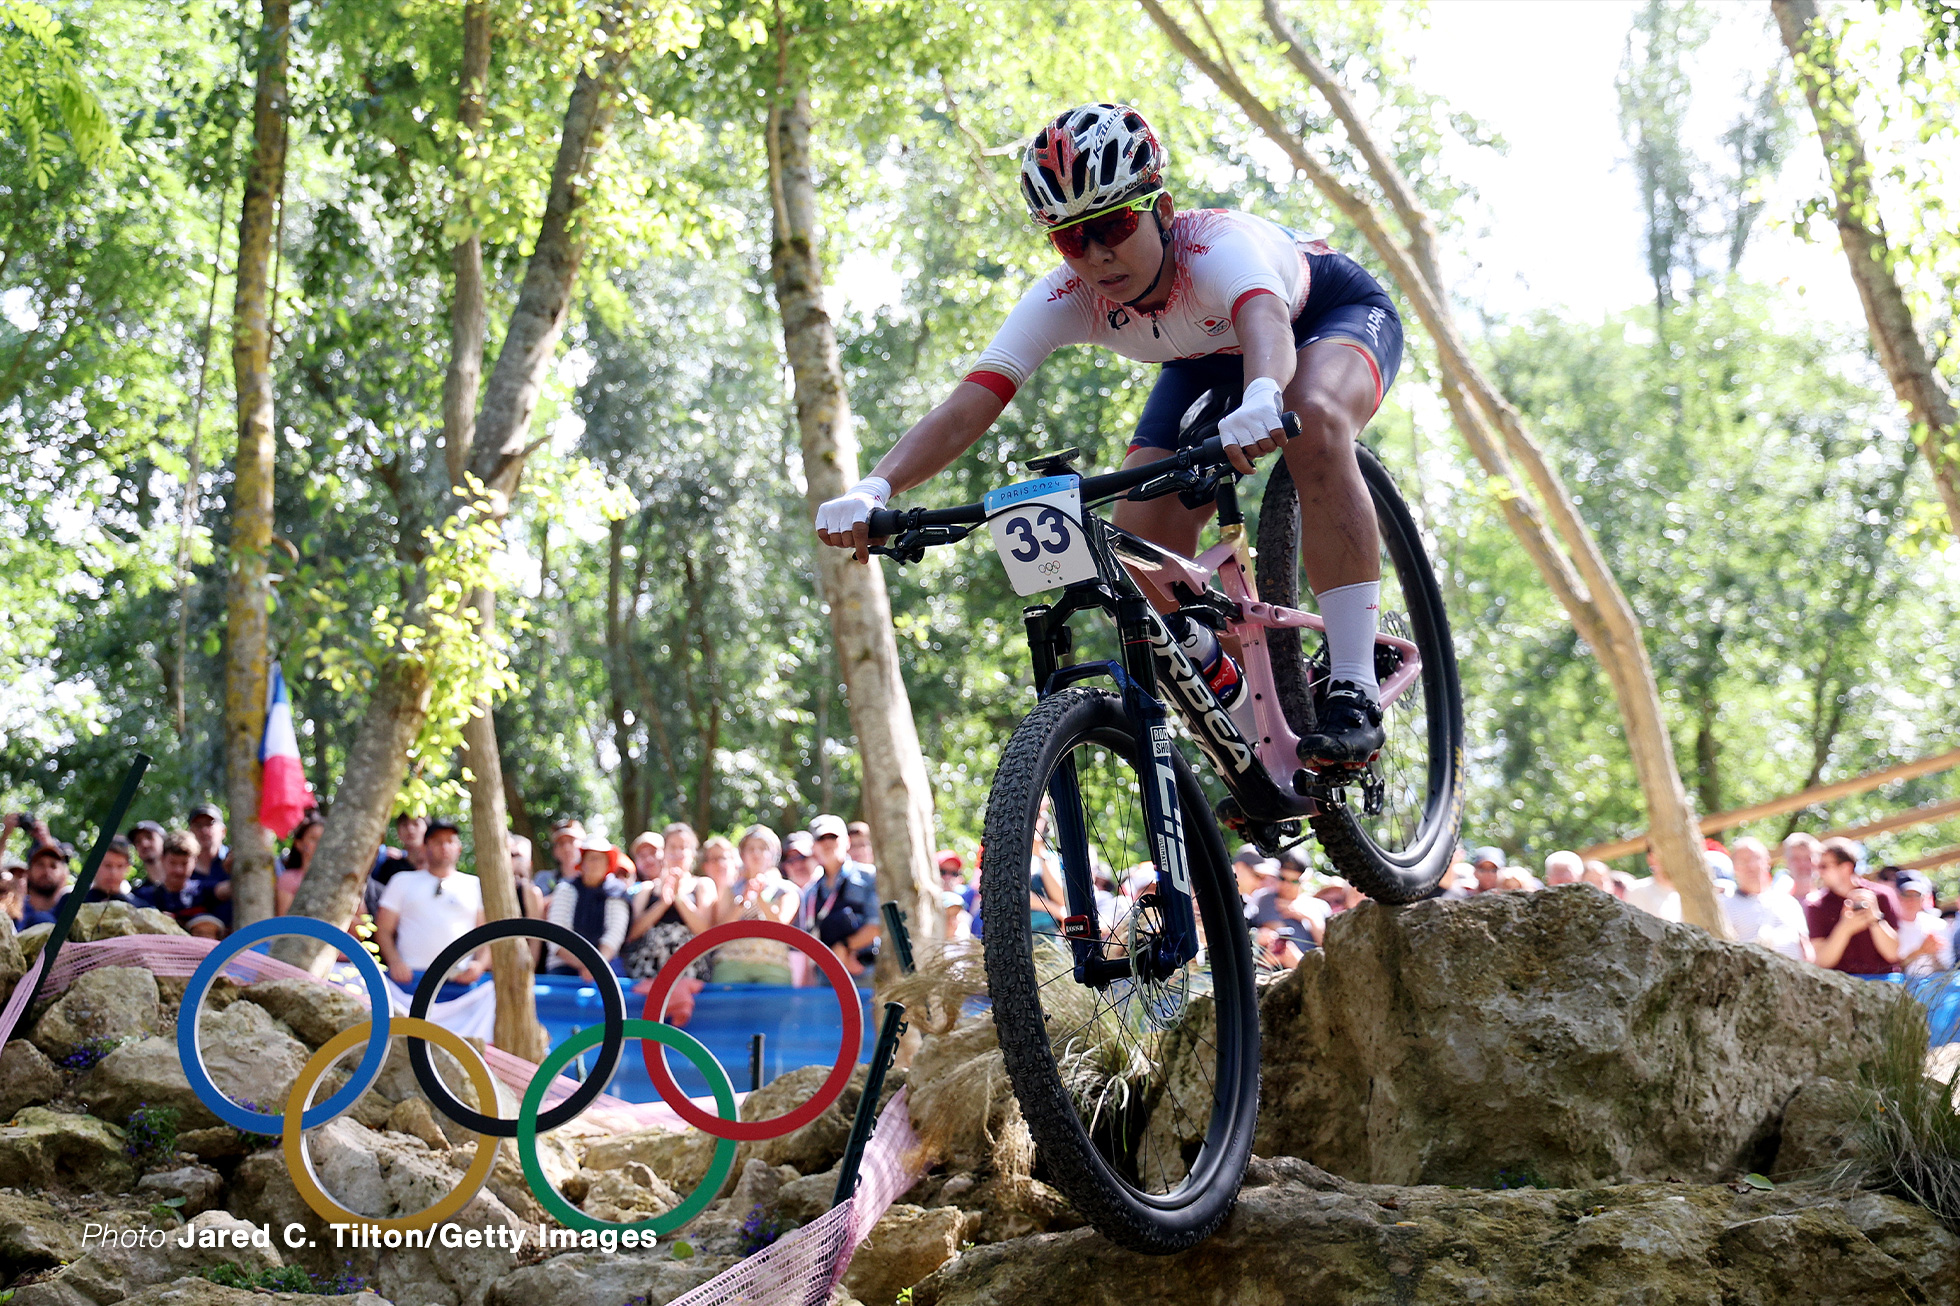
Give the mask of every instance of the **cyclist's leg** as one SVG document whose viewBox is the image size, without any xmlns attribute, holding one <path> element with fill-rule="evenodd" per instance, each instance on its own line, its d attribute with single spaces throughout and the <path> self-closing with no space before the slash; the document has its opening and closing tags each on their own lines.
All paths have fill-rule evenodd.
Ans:
<svg viewBox="0 0 1960 1306">
<path fill-rule="evenodd" d="M 1314 592 L 1380 579 L 1379 539 L 1374 507 L 1354 454 L 1354 442 L 1376 409 L 1378 398 L 1375 367 L 1359 345 L 1346 339 L 1321 338 L 1299 349 L 1295 375 L 1283 394 L 1286 408 L 1300 417 L 1301 433 L 1286 444 L 1284 454 L 1298 494 L 1301 520 L 1315 523 L 1315 530 L 1301 532 L 1301 562 Z"/>
<path fill-rule="evenodd" d="M 1301 341 L 1295 375 L 1284 396 L 1287 407 L 1299 416 L 1303 432 L 1284 451 L 1299 501 L 1300 520 L 1316 526 L 1300 533 L 1300 558 L 1323 618 L 1331 665 L 1322 727 L 1302 740 L 1303 752 L 1330 762 L 1359 765 L 1382 743 L 1374 658 L 1381 574 L 1379 529 L 1374 505 L 1355 456 L 1355 442 L 1400 365 L 1401 325 L 1391 303 L 1377 295 L 1336 307 L 1296 324 L 1296 339 Z"/>
</svg>

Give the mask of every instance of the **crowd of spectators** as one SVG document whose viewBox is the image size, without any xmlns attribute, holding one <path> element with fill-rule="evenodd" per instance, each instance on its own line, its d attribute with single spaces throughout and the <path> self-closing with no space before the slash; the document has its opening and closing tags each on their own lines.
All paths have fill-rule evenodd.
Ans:
<svg viewBox="0 0 1960 1306">
<path fill-rule="evenodd" d="M 562 926 L 592 944 L 608 968 L 641 992 L 691 938 L 730 921 L 767 921 L 812 934 L 861 985 L 870 983 L 883 926 L 869 828 L 826 813 L 786 836 L 762 825 L 705 840 L 681 821 L 635 836 L 623 849 L 574 818 L 552 825 L 544 858 L 522 835 L 508 835 L 509 869 L 521 913 Z M 1852 841 L 1791 834 L 1776 856 L 1758 839 L 1708 840 L 1704 857 L 1735 937 L 1808 962 L 1873 979 L 1936 974 L 1954 967 L 1954 903 L 1941 907 L 1932 883 L 1919 872 L 1886 864 L 1866 874 L 1864 849 Z M 462 834 L 454 820 L 403 813 L 394 823 L 395 844 L 380 847 L 349 929 L 371 936 L 393 982 L 411 990 L 442 951 L 486 917 L 480 880 L 460 870 Z M 207 802 L 193 807 L 181 829 L 144 820 L 111 842 L 85 899 L 157 908 L 195 935 L 220 938 L 231 928 L 232 888 L 222 811 Z M 1362 902 L 1362 894 L 1338 877 L 1315 873 L 1304 849 L 1268 859 L 1248 845 L 1232 861 L 1246 919 L 1263 965 L 1289 968 L 1322 943 L 1331 917 Z M 1635 877 L 1569 851 L 1553 852 L 1536 873 L 1489 846 L 1460 852 L 1440 891 L 1448 899 L 1582 883 L 1665 920 L 1681 920 L 1680 893 L 1650 855 L 1647 877 Z M 17 812 L 0 827 L 0 902 L 19 930 L 53 920 L 72 884 L 74 854 L 39 819 Z M 805 986 L 822 980 L 804 952 L 779 939 L 754 937 L 725 944 L 692 961 L 668 1011 L 683 1021 L 702 983 Z M 1034 934 L 1062 938 L 1068 910 L 1060 863 L 1038 824 L 1032 850 L 1028 910 Z M 945 937 L 974 939 L 984 932 L 980 898 L 965 856 L 950 849 L 937 854 Z M 1120 940 L 1127 916 L 1156 880 L 1148 862 L 1117 872 L 1098 863 L 1092 869 L 1101 934 Z M 278 861 L 276 910 L 289 912 L 325 829 L 316 813 L 296 827 Z M 538 940 L 530 951 L 538 973 L 593 979 L 585 960 Z M 487 948 L 451 967 L 438 1000 L 459 996 L 488 976 Z M 24 861 L 6 856 L 17 829 L 29 838 Z"/>
</svg>

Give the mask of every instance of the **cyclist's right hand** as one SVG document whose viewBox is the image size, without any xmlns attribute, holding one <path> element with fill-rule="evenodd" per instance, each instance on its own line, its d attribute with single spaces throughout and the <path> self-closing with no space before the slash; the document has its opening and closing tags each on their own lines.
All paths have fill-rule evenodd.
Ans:
<svg viewBox="0 0 1960 1306">
<path fill-rule="evenodd" d="M 823 503 L 817 511 L 816 528 L 820 540 L 827 545 L 853 549 L 858 562 L 868 562 L 870 539 L 868 521 L 871 512 L 884 506 L 892 493 L 890 483 L 876 475 L 860 481 L 842 496 Z"/>
</svg>

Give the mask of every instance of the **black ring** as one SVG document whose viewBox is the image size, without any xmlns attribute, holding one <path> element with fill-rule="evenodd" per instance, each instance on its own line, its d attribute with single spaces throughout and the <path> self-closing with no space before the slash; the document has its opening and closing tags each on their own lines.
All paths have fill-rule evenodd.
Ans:
<svg viewBox="0 0 1960 1306">
<path fill-rule="evenodd" d="M 603 1090 L 617 1068 L 626 1039 L 623 995 L 617 979 L 595 946 L 571 930 L 550 921 L 514 918 L 487 923 L 461 936 L 431 963 L 413 995 L 410 1016 L 424 1018 L 449 969 L 471 952 L 489 942 L 514 937 L 539 938 L 568 951 L 584 963 L 596 981 L 603 977 L 611 983 L 598 982 L 605 1033 L 595 1065 L 577 1089 L 561 1103 L 539 1115 L 536 1128 L 540 1133 L 560 1127 L 581 1114 Z M 433 1107 L 458 1124 L 477 1133 L 500 1138 L 516 1138 L 518 1123 L 472 1110 L 452 1095 L 437 1073 L 425 1041 L 411 1036 L 408 1041 L 411 1064 L 421 1089 Z"/>
</svg>

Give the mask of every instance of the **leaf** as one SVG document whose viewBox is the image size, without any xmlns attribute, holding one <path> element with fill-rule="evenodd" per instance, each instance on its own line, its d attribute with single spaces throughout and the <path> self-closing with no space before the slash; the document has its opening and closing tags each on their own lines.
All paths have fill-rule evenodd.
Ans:
<svg viewBox="0 0 1960 1306">
<path fill-rule="evenodd" d="M 1742 1182 L 1751 1188 L 1763 1191 L 1772 1191 L 1775 1187 L 1774 1183 L 1766 1177 L 1758 1173 L 1751 1172 L 1743 1177 Z"/>
<path fill-rule="evenodd" d="M 695 1255 L 695 1249 L 687 1240 L 677 1240 L 671 1245 L 670 1254 L 673 1260 L 689 1260 Z"/>
</svg>

